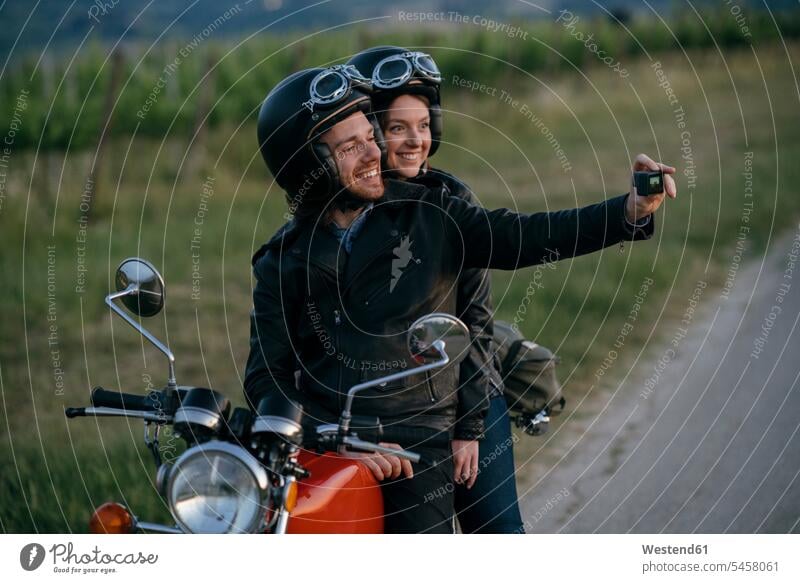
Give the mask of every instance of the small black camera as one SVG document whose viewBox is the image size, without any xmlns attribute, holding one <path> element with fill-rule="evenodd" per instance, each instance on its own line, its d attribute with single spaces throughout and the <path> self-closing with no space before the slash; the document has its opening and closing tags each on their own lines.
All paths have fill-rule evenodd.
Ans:
<svg viewBox="0 0 800 583">
<path fill-rule="evenodd" d="M 641 196 L 648 196 L 664 193 L 664 180 L 662 171 L 635 171 L 633 177 L 633 184 L 637 190 L 637 194 Z"/>
</svg>

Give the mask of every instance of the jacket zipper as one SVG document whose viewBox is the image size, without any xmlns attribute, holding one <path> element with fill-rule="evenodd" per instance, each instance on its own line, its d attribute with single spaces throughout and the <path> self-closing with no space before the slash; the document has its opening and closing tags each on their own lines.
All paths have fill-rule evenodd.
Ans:
<svg viewBox="0 0 800 583">
<path fill-rule="evenodd" d="M 342 371 L 343 364 L 342 359 L 339 359 L 338 368 L 337 397 L 338 409 L 340 412 L 343 408 L 344 404 L 342 400 L 342 383 L 343 369 Z M 340 331 L 341 317 L 339 309 L 334 309 L 333 314 L 334 314 L 336 349 L 338 352 L 340 349 Z"/>
<path fill-rule="evenodd" d="M 501 387 L 493 377 L 490 372 L 488 377 L 489 383 L 493 388 L 492 395 L 491 393 L 490 397 L 499 396 L 503 396 L 503 391 Z"/>
<path fill-rule="evenodd" d="M 426 379 L 426 383 L 429 395 L 429 398 L 432 403 L 437 400 L 433 391 L 433 383 L 431 378 L 430 371 L 425 372 Z"/>
</svg>

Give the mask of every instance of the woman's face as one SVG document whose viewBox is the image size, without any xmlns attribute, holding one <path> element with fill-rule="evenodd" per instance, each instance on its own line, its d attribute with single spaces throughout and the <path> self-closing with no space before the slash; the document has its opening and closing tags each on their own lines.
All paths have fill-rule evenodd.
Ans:
<svg viewBox="0 0 800 583">
<path fill-rule="evenodd" d="M 429 111 L 428 105 L 424 99 L 414 95 L 402 95 L 392 101 L 384 117 L 384 124 L 382 128 L 386 144 L 388 167 L 403 178 L 414 178 L 419 172 L 421 167 L 427 159 L 431 145 L 431 137 Z"/>
</svg>

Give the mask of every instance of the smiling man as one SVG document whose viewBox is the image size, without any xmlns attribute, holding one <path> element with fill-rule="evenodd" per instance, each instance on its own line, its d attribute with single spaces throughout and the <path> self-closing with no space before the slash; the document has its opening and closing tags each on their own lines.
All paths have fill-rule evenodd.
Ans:
<svg viewBox="0 0 800 583">
<path fill-rule="evenodd" d="M 320 137 L 320 142 L 325 145 L 335 156 L 341 187 L 351 193 L 361 201 L 372 201 L 382 197 L 384 190 L 380 166 L 380 151 L 375 142 L 375 129 L 369 124 L 365 124 L 364 114 L 356 112 L 337 123 Z"/>
<path fill-rule="evenodd" d="M 346 68 L 302 70 L 283 81 L 266 97 L 258 118 L 259 146 L 266 163 L 295 209 L 295 217 L 255 254 L 251 347 L 244 384 L 246 396 L 254 408 L 263 397 L 279 392 L 301 401 L 316 423 L 336 421 L 349 387 L 414 366 L 405 348 L 405 333 L 414 319 L 432 312 L 456 312 L 456 281 L 461 270 L 468 267 L 514 269 L 548 261 L 551 257 L 575 257 L 622 241 L 649 238 L 654 230 L 650 215 L 662 203 L 665 194 L 649 197 L 627 194 L 580 209 L 522 215 L 504 209 L 488 211 L 449 194 L 446 188 L 380 178 L 380 130 L 370 117 L 367 81 Z M 383 486 L 386 532 L 453 532 L 453 465 L 449 450 L 459 402 L 457 366 L 452 366 L 431 374 L 419 374 L 360 393 L 353 413 L 381 418 L 390 447 L 408 447 L 437 463 L 432 467 L 415 466 L 392 455 L 360 456 Z M 675 194 L 670 168 L 662 165 L 670 197 Z M 636 164 L 656 165 L 644 156 Z"/>
</svg>

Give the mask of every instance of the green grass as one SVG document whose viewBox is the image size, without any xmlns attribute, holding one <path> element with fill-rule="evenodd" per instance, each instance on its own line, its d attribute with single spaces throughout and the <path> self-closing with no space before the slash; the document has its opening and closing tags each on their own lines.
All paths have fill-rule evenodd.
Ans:
<svg viewBox="0 0 800 583">
<path fill-rule="evenodd" d="M 190 161 L 180 166 L 188 143 L 174 134 L 165 144 L 150 137 L 115 140 L 101 172 L 97 200 L 88 228 L 85 292 L 76 294 L 79 204 L 91 155 L 85 152 L 39 154 L 35 161 L 33 152 L 13 151 L 0 220 L 3 244 L 0 271 L 4 300 L 0 305 L 0 373 L 4 422 L 0 434 L 0 526 L 6 532 L 84 530 L 92 506 L 109 499 L 125 500 L 142 519 L 164 518 L 165 510 L 153 488 L 153 473 L 138 423 L 119 420 L 64 420 L 63 407 L 86 404 L 91 385 L 144 392 L 147 374 L 157 383 L 165 379 L 164 360 L 120 320 L 112 320 L 102 302 L 120 259 L 136 254 L 153 260 L 167 279 L 167 310 L 147 324 L 176 351 L 179 383 L 211 386 L 241 403 L 241 376 L 247 352 L 250 299 L 250 255 L 284 220 L 284 195 L 273 187 L 256 151 L 253 124 L 232 128 L 222 124 L 211 132 L 206 153 L 190 151 Z M 541 272 L 541 283 L 521 325 L 525 334 L 555 349 L 563 360 L 560 374 L 572 403 L 594 382 L 594 374 L 627 316 L 644 277 L 655 280 L 637 324 L 620 355 L 598 388 L 610 390 L 638 353 L 675 332 L 675 315 L 683 312 L 695 281 L 705 278 L 718 287 L 732 259 L 744 201 L 744 151 L 753 151 L 755 198 L 745 259 L 761 256 L 771 236 L 795 223 L 800 215 L 796 185 L 800 179 L 800 142 L 795 83 L 781 45 L 757 52 L 765 83 L 751 51 L 726 54 L 732 82 L 719 55 L 711 51 L 690 53 L 698 77 L 682 56 L 662 56 L 662 64 L 687 114 L 698 180 L 693 192 L 679 175 L 679 197 L 659 213 L 655 240 L 558 264 Z M 534 111 L 554 133 L 574 168 L 565 174 L 546 139 L 516 110 L 487 95 L 474 95 L 452 86 L 444 87 L 446 141 L 434 162 L 468 181 L 487 207 L 504 206 L 530 211 L 585 204 L 626 191 L 630 158 L 643 151 L 683 169 L 674 115 L 646 60 L 625 62 L 645 110 L 627 83 L 603 67 L 588 67 L 584 74 L 548 75 L 538 82 L 514 72 L 496 83 Z M 513 319 L 535 270 L 530 269 L 493 275 L 497 317 Z M 214 193 L 207 202 L 200 243 L 201 299 L 192 300 L 192 238 L 205 178 L 214 176 Z M 54 248 L 54 295 L 59 357 L 65 374 L 63 394 L 53 379 L 48 307 L 48 247 Z M 747 145 L 733 86 L 742 103 Z M 798 61 L 800 46 L 789 45 L 792 60 Z"/>
</svg>

